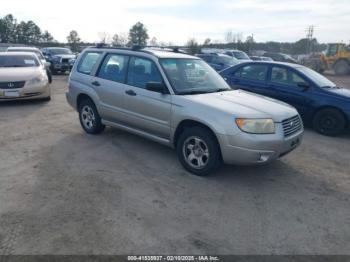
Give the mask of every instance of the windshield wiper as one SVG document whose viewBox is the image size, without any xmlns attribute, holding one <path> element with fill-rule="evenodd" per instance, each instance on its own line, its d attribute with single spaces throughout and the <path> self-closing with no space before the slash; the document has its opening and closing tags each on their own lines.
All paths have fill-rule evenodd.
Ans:
<svg viewBox="0 0 350 262">
<path fill-rule="evenodd" d="M 207 92 L 210 93 L 214 93 L 218 92 L 229 91 L 233 89 L 227 88 L 220 88 L 212 91 Z"/>
<path fill-rule="evenodd" d="M 196 94 L 200 94 L 209 93 L 206 91 L 200 90 L 202 91 L 196 90 L 192 90 L 190 91 L 181 91 L 176 93 L 179 95 L 189 95 Z"/>
</svg>

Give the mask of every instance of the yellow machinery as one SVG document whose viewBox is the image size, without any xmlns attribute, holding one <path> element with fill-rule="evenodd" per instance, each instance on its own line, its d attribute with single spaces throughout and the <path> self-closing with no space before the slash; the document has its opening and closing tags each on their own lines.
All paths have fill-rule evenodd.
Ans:
<svg viewBox="0 0 350 262">
<path fill-rule="evenodd" d="M 345 44 L 341 43 L 333 43 L 328 45 L 326 51 L 320 55 L 321 54 L 314 54 L 304 61 L 304 65 L 308 66 L 316 71 L 321 73 L 326 70 L 333 70 L 336 75 L 345 75 L 350 73 L 350 46 L 346 46 Z"/>
<path fill-rule="evenodd" d="M 322 54 L 320 58 L 323 66 L 323 70 L 329 70 L 333 69 L 336 75 L 345 75 L 350 73 L 350 46 L 346 46 L 345 44 L 341 43 L 334 43 L 332 44 L 328 44 L 327 51 L 323 54 Z"/>
</svg>

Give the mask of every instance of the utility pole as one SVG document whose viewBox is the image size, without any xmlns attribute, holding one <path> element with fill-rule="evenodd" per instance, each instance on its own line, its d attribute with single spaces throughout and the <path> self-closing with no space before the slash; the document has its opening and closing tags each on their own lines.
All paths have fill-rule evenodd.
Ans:
<svg viewBox="0 0 350 262">
<path fill-rule="evenodd" d="M 312 41 L 313 43 L 312 39 L 313 40 L 314 27 L 315 26 L 311 25 L 307 27 L 306 31 L 307 35 L 306 34 L 307 42 L 307 54 L 311 53 L 313 50 Z"/>
</svg>

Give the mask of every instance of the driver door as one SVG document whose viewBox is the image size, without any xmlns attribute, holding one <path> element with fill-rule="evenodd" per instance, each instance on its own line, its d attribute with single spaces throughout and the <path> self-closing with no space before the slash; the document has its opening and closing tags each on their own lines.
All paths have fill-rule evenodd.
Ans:
<svg viewBox="0 0 350 262">
<path fill-rule="evenodd" d="M 164 94 L 152 91 L 146 89 L 146 84 L 149 82 L 163 82 L 162 77 L 155 63 L 149 59 L 132 56 L 130 59 L 126 84 L 126 90 L 124 96 L 124 106 L 127 116 L 125 120 L 130 127 L 137 129 L 162 138 L 169 139 L 170 137 L 171 102 L 171 98 L 170 94 Z"/>
</svg>

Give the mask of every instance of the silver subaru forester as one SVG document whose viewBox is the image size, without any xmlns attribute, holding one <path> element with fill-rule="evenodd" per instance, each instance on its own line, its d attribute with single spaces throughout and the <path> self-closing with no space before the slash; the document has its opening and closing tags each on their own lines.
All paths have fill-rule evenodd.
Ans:
<svg viewBox="0 0 350 262">
<path fill-rule="evenodd" d="M 102 132 L 106 125 L 122 129 L 158 142 L 176 149 L 180 161 L 184 168 L 197 175 L 206 175 L 219 167 L 222 162 L 229 164 L 254 164 L 270 162 L 292 151 L 301 143 L 303 131 L 302 120 L 294 108 L 282 102 L 240 90 L 231 90 L 223 78 L 201 59 L 172 50 L 150 49 L 103 48 L 91 47 L 84 50 L 75 63 L 69 78 L 69 86 L 66 95 L 68 103 L 78 111 L 82 127 L 88 134 L 96 134 Z"/>
</svg>

